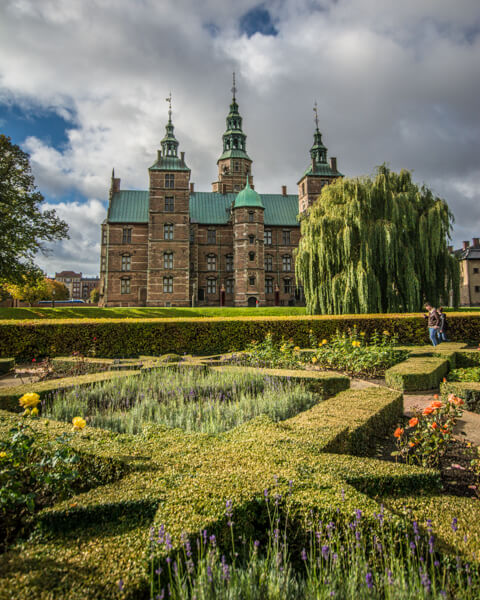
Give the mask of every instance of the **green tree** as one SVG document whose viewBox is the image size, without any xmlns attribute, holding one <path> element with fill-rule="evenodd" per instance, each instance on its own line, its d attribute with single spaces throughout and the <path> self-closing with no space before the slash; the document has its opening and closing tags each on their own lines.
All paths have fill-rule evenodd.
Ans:
<svg viewBox="0 0 480 600">
<path fill-rule="evenodd" d="M 97 304 L 98 304 L 100 297 L 100 293 L 98 288 L 93 288 L 90 294 L 90 299 L 92 303 Z"/>
<path fill-rule="evenodd" d="M 426 187 L 413 184 L 410 171 L 403 170 L 398 174 L 391 171 L 384 165 L 379 167 L 374 177 L 339 180 L 323 189 L 321 195 L 301 222 L 301 239 L 296 258 L 296 277 L 303 283 L 308 312 L 325 314 L 370 313 L 421 310 L 423 302 L 429 299 L 434 305 L 449 304 L 449 292 L 453 292 L 453 304 L 457 306 L 459 297 L 459 268 L 457 259 L 448 252 L 447 241 L 450 237 L 453 216 L 444 200 L 437 197 Z"/>
<path fill-rule="evenodd" d="M 38 275 L 36 279 L 33 279 L 30 271 L 29 275 L 24 277 L 22 283 L 8 283 L 4 284 L 4 287 L 15 300 L 26 302 L 30 305 L 41 300 L 48 300 L 51 296 L 52 287 L 49 283 L 49 280 L 42 275 Z"/>
<path fill-rule="evenodd" d="M 49 294 L 47 299 L 53 299 L 57 301 L 64 300 L 69 300 L 69 291 L 66 285 L 63 283 L 54 279 L 47 278 L 47 284 L 49 288 Z"/>
<path fill-rule="evenodd" d="M 42 194 L 36 189 L 29 161 L 29 155 L 22 151 L 20 147 L 11 143 L 10 138 L 0 134 L 0 280 L 23 284 L 25 276 L 34 270 L 34 257 L 40 251 L 45 251 L 44 242 L 51 242 L 68 237 L 68 225 L 57 216 L 54 210 L 41 210 Z"/>
</svg>

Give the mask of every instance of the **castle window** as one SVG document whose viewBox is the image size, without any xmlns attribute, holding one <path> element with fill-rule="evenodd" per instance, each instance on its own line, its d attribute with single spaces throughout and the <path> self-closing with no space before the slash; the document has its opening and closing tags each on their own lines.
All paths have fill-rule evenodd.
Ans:
<svg viewBox="0 0 480 600">
<path fill-rule="evenodd" d="M 166 276 L 168 277 L 163 277 L 163 293 L 173 293 L 173 277 L 171 276 Z"/>
<path fill-rule="evenodd" d="M 121 261 L 121 270 L 124 271 L 130 271 L 131 267 L 131 256 L 129 255 L 123 255 Z"/>
<path fill-rule="evenodd" d="M 102 244 L 105 245 L 106 245 L 108 240 L 107 241 L 108 236 L 107 234 L 107 230 L 108 229 L 104 228 L 102 234 Z"/>
<path fill-rule="evenodd" d="M 101 256 L 101 270 L 102 272 L 106 271 L 106 256 Z"/>
<path fill-rule="evenodd" d="M 165 174 L 165 188 L 172 189 L 174 188 L 175 182 L 175 175 L 173 174 Z"/>
<path fill-rule="evenodd" d="M 272 255 L 270 255 L 266 254 L 264 260 L 264 265 L 265 271 L 269 272 L 273 271 L 273 259 Z"/>
<path fill-rule="evenodd" d="M 167 223 L 168 224 L 164 224 L 164 239 L 167 240 L 173 240 L 173 234 L 174 228 L 173 224 Z"/>
<path fill-rule="evenodd" d="M 289 278 L 287 278 L 283 280 L 284 286 L 284 293 L 287 294 L 291 294 L 293 289 L 292 282 L 293 281 Z"/>
<path fill-rule="evenodd" d="M 474 286 L 474 289 L 475 293 L 479 293 L 480 291 L 480 286 Z"/>
<path fill-rule="evenodd" d="M 165 212 L 174 212 L 174 197 L 172 196 L 166 196 L 165 199 Z"/>
<path fill-rule="evenodd" d="M 255 286 L 255 276 L 250 276 L 249 279 L 249 285 L 251 286 Z"/>
<path fill-rule="evenodd" d="M 214 229 L 208 229 L 207 232 L 207 243 L 210 244 L 215 244 L 216 242 L 216 230 Z"/>
<path fill-rule="evenodd" d="M 173 252 L 165 252 L 163 256 L 164 256 L 164 269 L 173 269 Z"/>
<path fill-rule="evenodd" d="M 291 256 L 289 255 L 284 255 L 282 258 L 282 269 L 284 272 L 288 272 L 291 271 Z"/>
<path fill-rule="evenodd" d="M 290 231 L 284 230 L 282 233 L 283 245 L 290 245 L 291 241 L 290 240 Z"/>
<path fill-rule="evenodd" d="M 271 278 L 266 278 L 265 281 L 265 291 L 268 295 L 269 294 L 273 293 L 273 279 Z"/>
<path fill-rule="evenodd" d="M 230 255 L 226 255 L 226 271 L 228 271 L 230 272 L 234 270 L 234 259 L 233 254 L 228 254 Z"/>
<path fill-rule="evenodd" d="M 123 228 L 123 235 L 122 240 L 124 244 L 128 244 L 131 243 L 131 237 L 132 229 L 130 228 Z"/>
<path fill-rule="evenodd" d="M 235 161 L 234 164 L 234 170 L 235 172 L 239 172 L 240 170 L 240 163 L 237 161 Z M 237 140 L 235 140 L 234 143 L 234 147 L 237 148 Z"/>
<path fill-rule="evenodd" d="M 254 244 L 255 240 L 255 236 L 253 235 L 249 235 L 249 242 L 250 244 Z"/>
<path fill-rule="evenodd" d="M 211 271 L 215 271 L 216 269 L 216 255 L 214 254 L 211 254 L 207 255 L 207 270 Z"/>
<path fill-rule="evenodd" d="M 212 278 L 208 278 L 210 279 L 207 279 L 207 294 L 216 294 L 217 284 L 217 283 L 216 279 Z"/>
<path fill-rule="evenodd" d="M 249 222 L 254 222 L 254 213 L 253 211 L 249 211 Z"/>
<path fill-rule="evenodd" d="M 474 274 L 478 274 L 479 272 L 479 268 L 473 268 L 473 272 Z"/>
<path fill-rule="evenodd" d="M 302 196 L 305 195 L 305 185 L 306 184 L 302 183 L 302 187 L 301 188 L 302 192 Z"/>
<path fill-rule="evenodd" d="M 264 230 L 264 244 L 267 245 L 271 245 L 272 243 L 272 231 L 270 230 Z"/>
<path fill-rule="evenodd" d="M 226 282 L 226 293 L 231 294 L 235 293 L 234 292 L 234 280 L 232 279 L 227 279 Z"/>
<path fill-rule="evenodd" d="M 255 253 L 253 252 L 249 252 L 249 259 L 250 261 L 254 261 L 255 259 Z"/>
<path fill-rule="evenodd" d="M 193 227 L 190 230 L 190 241 L 192 244 L 195 240 L 195 231 Z"/>
<path fill-rule="evenodd" d="M 130 279 L 128 278 L 122 278 L 121 281 L 121 294 L 130 294 L 131 290 L 130 283 Z"/>
</svg>

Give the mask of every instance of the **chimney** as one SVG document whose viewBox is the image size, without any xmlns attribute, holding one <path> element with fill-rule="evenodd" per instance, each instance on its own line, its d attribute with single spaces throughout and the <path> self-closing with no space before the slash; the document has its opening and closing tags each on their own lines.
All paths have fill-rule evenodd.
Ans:
<svg viewBox="0 0 480 600">
<path fill-rule="evenodd" d="M 286 185 L 282 185 L 282 195 L 285 196 L 287 195 L 287 187 Z"/>
<path fill-rule="evenodd" d="M 453 252 L 453 246 L 451 245 L 449 246 L 448 247 L 448 251 L 451 255 Z"/>
<path fill-rule="evenodd" d="M 185 152 L 183 151 L 179 154 L 181 154 L 181 161 L 184 162 L 185 158 Z"/>
<path fill-rule="evenodd" d="M 194 191 L 194 183 L 192 182 L 190 182 L 190 193 L 192 193 L 193 195 Z"/>
<path fill-rule="evenodd" d="M 480 238 L 473 238 L 473 247 L 475 248 L 479 248 L 480 246 Z"/>
<path fill-rule="evenodd" d="M 112 191 L 113 193 L 120 192 L 120 185 L 121 179 L 119 178 L 113 178 L 112 181 Z"/>
<path fill-rule="evenodd" d="M 336 157 L 330 157 L 330 165 L 331 169 L 335 172 L 337 172 L 337 161 Z"/>
<path fill-rule="evenodd" d="M 463 246 L 463 250 L 467 250 L 469 247 L 469 243 L 468 241 L 464 241 L 462 242 Z"/>
</svg>

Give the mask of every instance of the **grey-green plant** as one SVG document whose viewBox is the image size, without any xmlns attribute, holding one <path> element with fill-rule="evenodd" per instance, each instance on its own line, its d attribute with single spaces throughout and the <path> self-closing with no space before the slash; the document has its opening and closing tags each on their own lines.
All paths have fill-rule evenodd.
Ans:
<svg viewBox="0 0 480 600">
<path fill-rule="evenodd" d="M 308 312 L 327 314 L 407 312 L 420 311 L 426 299 L 436 306 L 440 304 L 449 305 L 451 292 L 454 306 L 459 304 L 459 261 L 447 250 L 454 218 L 446 202 L 425 186 L 419 186 L 412 181 L 411 173 L 405 169 L 396 174 L 383 164 L 378 168 L 375 177 L 345 178 L 323 188 L 321 195 L 301 221 L 301 238 L 296 256 L 296 275 L 304 288 Z"/>
</svg>

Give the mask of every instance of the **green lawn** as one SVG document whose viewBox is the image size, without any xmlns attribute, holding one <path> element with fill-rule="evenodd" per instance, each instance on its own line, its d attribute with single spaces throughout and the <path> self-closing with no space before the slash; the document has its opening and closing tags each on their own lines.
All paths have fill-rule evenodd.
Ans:
<svg viewBox="0 0 480 600">
<path fill-rule="evenodd" d="M 24 319 L 44 319 L 87 318 L 163 318 L 194 317 L 212 317 L 223 316 L 227 317 L 244 316 L 279 316 L 302 315 L 306 314 L 305 307 L 269 307 L 247 308 L 218 307 L 180 308 L 144 307 L 107 308 L 77 306 L 73 307 L 63 307 L 53 308 L 49 307 L 17 308 L 0 308 L 0 320 L 13 319 L 19 320 Z"/>
</svg>

